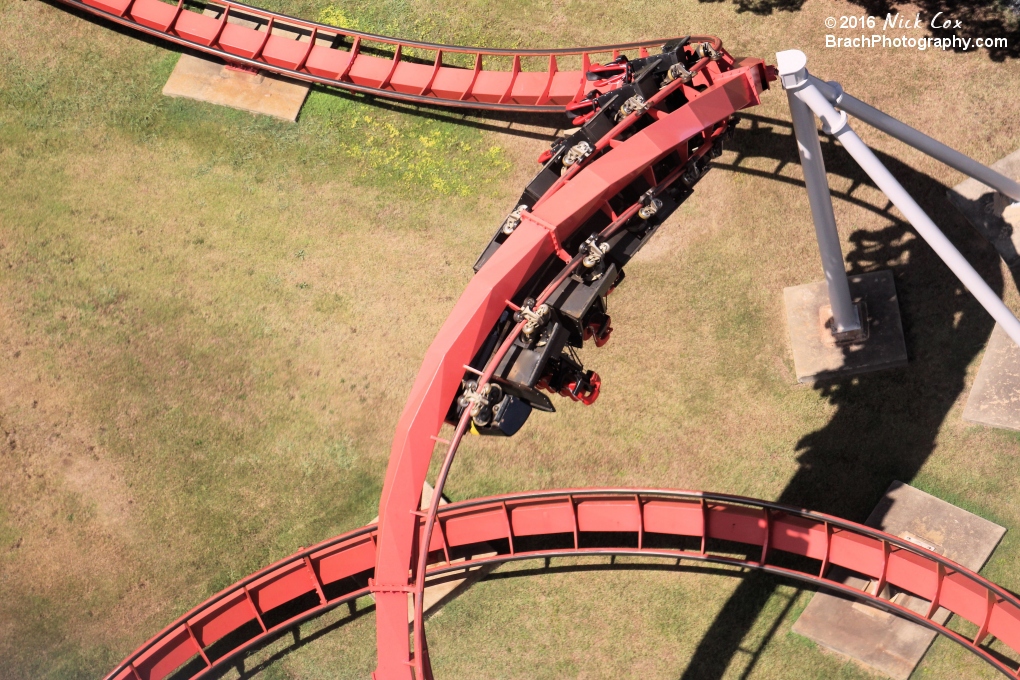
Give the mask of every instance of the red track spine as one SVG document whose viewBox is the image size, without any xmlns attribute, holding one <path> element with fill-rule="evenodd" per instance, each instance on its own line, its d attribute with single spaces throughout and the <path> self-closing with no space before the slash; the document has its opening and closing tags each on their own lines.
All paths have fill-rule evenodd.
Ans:
<svg viewBox="0 0 1020 680">
<path fill-rule="evenodd" d="M 692 92 L 688 103 L 676 111 L 658 119 L 618 144 L 612 144 L 612 131 L 602 148 L 612 149 L 579 170 L 572 168 L 563 182 L 553 188 L 484 264 L 470 283 L 429 348 L 397 427 L 380 504 L 380 536 L 373 590 L 377 604 L 377 646 L 380 658 L 374 680 L 412 680 L 412 658 L 407 629 L 409 575 L 417 536 L 419 495 L 432 457 L 435 440 L 461 385 L 465 365 L 469 364 L 516 292 L 583 222 L 632 181 L 696 135 L 704 133 L 742 109 L 757 104 L 762 90 L 767 86 L 761 60 L 743 60 L 728 68 L 720 59 L 706 68 L 704 89 Z"/>
</svg>

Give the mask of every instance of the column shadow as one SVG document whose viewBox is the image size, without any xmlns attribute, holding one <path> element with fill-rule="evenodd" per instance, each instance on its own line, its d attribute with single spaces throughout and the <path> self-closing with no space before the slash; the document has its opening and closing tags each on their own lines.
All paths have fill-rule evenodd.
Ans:
<svg viewBox="0 0 1020 680">
<path fill-rule="evenodd" d="M 780 503 L 810 508 L 863 523 L 893 479 L 910 483 L 932 452 L 942 423 L 963 389 L 967 367 L 984 346 L 994 325 L 992 319 L 913 229 L 890 210 L 892 205 L 878 206 L 854 197 L 855 188 L 872 183 L 843 149 L 823 137 L 823 152 L 828 172 L 852 181 L 851 190 L 833 193 L 834 201 L 849 201 L 887 218 L 886 227 L 857 231 L 851 235 L 852 250 L 845 256 L 851 274 L 887 269 L 894 273 L 909 358 L 908 367 L 821 382 L 813 387 L 836 408 L 826 426 L 803 436 L 797 444 L 799 468 L 776 500 Z M 776 579 L 755 573 L 740 584 L 718 614 L 681 677 L 685 680 L 721 679 L 738 653 L 750 653 L 751 660 L 740 677 L 749 676 L 759 653 L 779 627 L 774 624 L 755 651 L 740 647 L 775 591 Z M 997 254 L 948 202 L 944 185 L 881 152 L 878 156 L 999 295 L 1004 285 Z M 739 155 L 733 163 L 720 163 L 719 170 L 771 175 L 778 181 L 803 184 L 802 180 L 777 174 L 788 164 L 800 163 L 789 122 L 749 115 L 751 126 L 741 125 L 735 140 Z M 777 168 L 770 174 L 743 166 L 751 157 L 774 159 Z M 808 224 L 809 214 L 798 218 Z"/>
<path fill-rule="evenodd" d="M 562 113 L 521 112 L 467 108 L 452 108 L 438 103 L 417 103 L 388 98 L 305 81 L 297 81 L 284 76 L 274 76 L 308 85 L 312 91 L 329 94 L 343 100 L 360 102 L 379 109 L 430 120 L 455 124 L 480 130 L 551 142 L 566 128 L 571 126 L 571 118 Z M 78 18 L 130 38 L 179 54 L 222 63 L 223 59 L 142 32 L 70 5 L 66 5 L 57 0 L 39 0 L 44 3 Z"/>
</svg>

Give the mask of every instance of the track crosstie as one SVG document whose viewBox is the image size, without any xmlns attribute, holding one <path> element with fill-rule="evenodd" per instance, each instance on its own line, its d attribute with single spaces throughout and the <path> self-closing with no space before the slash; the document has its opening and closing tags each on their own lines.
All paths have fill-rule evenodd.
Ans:
<svg viewBox="0 0 1020 680">
<path fill-rule="evenodd" d="M 1020 653 L 1020 603 L 1015 596 L 959 565 L 917 545 L 877 530 L 819 513 L 737 496 L 656 489 L 570 489 L 510 494 L 439 506 L 437 531 L 430 547 L 429 582 L 473 566 L 580 556 L 641 556 L 662 561 L 664 565 L 710 563 L 760 570 L 861 600 L 927 627 L 959 643 L 1005 673 L 1016 676 L 1013 668 L 979 644 L 990 635 Z M 298 552 L 230 586 L 178 619 L 131 655 L 107 677 L 113 680 L 160 680 L 191 661 L 199 678 L 230 664 L 236 656 L 284 630 L 369 593 L 368 581 L 373 577 L 378 526 L 370 525 Z M 874 595 L 875 589 L 860 591 L 826 578 L 829 568 L 839 566 L 932 602 L 926 616 Z M 931 619 L 940 606 L 978 626 L 977 637 L 968 639 Z M 306 606 L 268 628 L 263 621 L 285 603 L 304 600 Z M 810 558 L 813 569 L 779 566 L 783 554 Z M 234 638 L 231 646 L 216 644 L 247 624 L 252 634 Z M 495 556 L 472 560 L 461 556 L 490 550 L 499 547 Z M 734 543 L 747 549 L 745 557 L 734 553 Z M 725 541 L 725 554 L 715 548 L 715 541 Z M 557 547 L 531 548 L 542 541 Z"/>
<path fill-rule="evenodd" d="M 409 102 L 461 108 L 546 113 L 563 112 L 566 106 L 583 98 L 590 88 L 584 77 L 595 58 L 614 58 L 626 52 L 647 56 L 649 50 L 669 41 L 655 40 L 601 46 L 544 50 L 527 49 L 517 50 L 445 45 L 398 39 L 309 21 L 227 0 L 204 4 L 167 3 L 160 0 L 58 0 L 63 3 L 137 31 L 237 64 L 327 86 Z M 448 63 L 453 56 L 474 64 L 466 67 Z M 486 61 L 498 62 L 498 68 L 486 68 Z"/>
<path fill-rule="evenodd" d="M 572 556 L 625 555 L 762 570 L 860 599 L 950 637 L 1007 675 L 1020 677 L 1016 667 L 981 644 L 991 636 L 1020 654 L 1020 603 L 1014 595 L 941 556 L 880 531 L 829 516 L 742 497 L 658 489 L 578 489 L 522 493 L 419 508 L 421 491 L 438 442 L 447 448 L 433 497 L 439 499 L 464 434 L 512 436 L 534 410 L 555 410 L 545 390 L 590 405 L 602 389 L 599 374 L 584 368 L 574 350 L 590 342 L 601 348 L 613 331 L 605 299 L 623 281 L 623 267 L 693 190 L 718 155 L 741 110 L 756 105 L 776 73 L 760 59 L 731 57 L 718 38 L 702 36 L 576 49 L 508 50 L 454 47 L 394 39 L 310 22 L 227 1 L 189 6 L 152 0 L 59 0 L 94 15 L 224 60 L 321 84 L 423 104 L 480 109 L 569 113 L 575 126 L 539 157 L 540 169 L 478 259 L 475 274 L 429 348 L 397 426 L 380 504 L 380 523 L 345 534 L 281 560 L 217 594 L 161 631 L 112 671 L 108 680 L 161 680 L 173 673 L 202 678 L 282 631 L 368 593 L 375 597 L 378 664 L 374 680 L 432 679 L 422 614 L 427 585 L 469 567 Z M 932 603 L 925 616 L 826 578 L 834 565 L 876 580 L 879 594 L 888 583 Z M 975 624 L 978 633 L 968 639 L 932 620 L 940 606 Z M 496 556 L 472 559 L 482 544 L 498 547 Z M 474 63 L 465 67 L 443 61 L 454 53 Z M 450 442 L 437 437 L 445 422 L 455 427 Z M 413 631 L 408 636 L 408 598 L 414 605 Z M 485 69 L 485 59 L 501 61 L 506 68 Z"/>
</svg>

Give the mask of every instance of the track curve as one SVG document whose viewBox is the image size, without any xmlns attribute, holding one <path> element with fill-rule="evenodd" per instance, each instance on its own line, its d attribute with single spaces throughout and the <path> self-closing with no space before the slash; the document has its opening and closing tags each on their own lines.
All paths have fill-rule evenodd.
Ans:
<svg viewBox="0 0 1020 680">
<path fill-rule="evenodd" d="M 534 409 L 555 410 L 539 390 L 544 388 L 590 405 L 599 394 L 599 376 L 583 367 L 565 344 L 565 327 L 573 324 L 571 347 L 581 347 L 586 339 L 601 347 L 611 327 L 604 300 L 623 278 L 623 267 L 670 214 L 688 197 L 717 154 L 736 112 L 759 103 L 761 93 L 768 88 L 769 71 L 760 59 L 730 57 L 720 45 L 718 49 L 686 44 L 648 64 L 626 86 L 628 94 L 607 94 L 580 129 L 542 157 L 545 164 L 479 259 L 476 272 L 428 350 L 397 425 L 380 502 L 378 554 L 372 590 L 377 602 L 377 646 L 380 657 L 374 680 L 410 680 L 413 667 L 419 678 L 429 678 L 426 641 L 421 623 L 421 555 L 414 529 L 421 491 L 444 421 L 457 424 L 436 489 L 440 494 L 452 459 L 463 435 L 478 424 L 474 406 L 485 408 L 481 394 L 498 393 L 504 400 L 527 402 L 524 418 Z M 536 337 L 513 348 L 527 324 L 522 316 L 548 306 L 548 316 L 536 322 Z M 408 593 L 415 595 L 415 655 L 405 632 Z M 560 340 L 539 341 L 537 327 L 556 333 Z M 579 296 L 587 300 L 571 313 L 566 311 Z M 660 62 L 668 58 L 678 63 L 667 71 Z M 640 98 L 640 105 L 629 109 L 626 105 Z M 567 161 L 580 148 L 576 162 Z M 580 266 L 595 258 L 599 264 Z"/>
<path fill-rule="evenodd" d="M 439 506 L 437 532 L 430 548 L 429 581 L 470 567 L 526 560 L 577 556 L 624 555 L 736 566 L 764 571 L 858 599 L 926 627 L 957 642 L 1006 675 L 1018 678 L 1017 669 L 981 644 L 990 635 L 1020 654 L 1020 602 L 1013 594 L 948 559 L 902 539 L 865 526 L 820 513 L 744 497 L 706 492 L 608 488 L 555 490 L 508 494 Z M 198 671 L 191 678 L 203 678 L 274 635 L 352 600 L 369 594 L 368 579 L 373 578 L 377 526 L 370 525 L 295 553 L 236 583 L 192 609 L 139 648 L 107 676 L 107 680 L 161 680 L 191 663 Z M 834 565 L 878 582 L 877 593 L 889 584 L 931 602 L 926 616 L 826 577 Z M 931 618 L 940 606 L 979 627 L 975 638 L 966 638 Z M 776 564 L 784 555 L 812 559 L 817 569 L 809 570 Z M 486 558 L 465 560 L 460 557 L 493 550 L 498 554 Z M 245 624 L 253 631 L 248 637 L 235 635 Z M 735 554 L 735 544 L 750 553 L 744 557 Z M 556 547 L 536 547 L 543 541 Z"/>
<path fill-rule="evenodd" d="M 585 77 L 594 59 L 613 59 L 628 52 L 641 58 L 676 38 L 577 48 L 513 50 L 456 46 L 398 39 L 314 22 L 228 0 L 207 3 L 189 2 L 189 6 L 206 10 L 193 11 L 180 0 L 175 5 L 156 0 L 58 0 L 65 4 L 131 29 L 233 63 L 323 85 L 409 102 L 459 108 L 547 113 L 564 113 L 568 104 L 581 100 L 592 87 Z M 473 68 L 444 63 L 444 56 L 457 55 L 474 63 Z M 502 68 L 485 69 L 486 58 L 509 63 Z M 718 41 L 710 36 L 693 36 L 694 40 Z M 561 59 L 572 62 L 565 70 Z"/>
<path fill-rule="evenodd" d="M 416 103 L 479 109 L 575 113 L 575 128 L 538 159 L 543 166 L 477 262 L 475 275 L 430 347 L 398 424 L 380 504 L 380 522 L 293 554 L 231 586 L 185 614 L 137 650 L 107 676 L 111 680 L 161 680 L 169 675 L 202 678 L 278 633 L 344 603 L 372 593 L 377 603 L 378 680 L 431 679 L 421 606 L 426 585 L 454 571 L 512 561 L 585 555 L 629 555 L 722 564 L 762 570 L 857 598 L 949 637 L 1010 677 L 1020 677 L 1016 667 L 981 644 L 991 635 L 1020 654 L 1020 603 L 1014 595 L 941 556 L 887 534 L 834 517 L 738 496 L 656 489 L 578 489 L 510 494 L 418 510 L 421 490 L 437 441 L 449 445 L 435 495 L 440 496 L 460 439 L 477 425 L 488 434 L 512 435 L 524 420 L 505 417 L 513 399 L 539 410 L 553 410 L 542 388 L 590 405 L 599 395 L 599 375 L 585 370 L 562 338 L 550 372 L 521 377 L 520 357 L 549 345 L 551 336 L 530 337 L 544 327 L 574 325 L 572 348 L 592 339 L 600 347 L 612 331 L 604 300 L 623 278 L 622 267 L 687 196 L 718 153 L 737 112 L 758 103 L 774 74 L 760 59 L 734 59 L 713 36 L 547 51 L 466 48 L 405 41 L 318 24 L 224 0 L 201 5 L 210 15 L 155 0 L 59 0 L 67 5 L 156 37 L 237 63 L 303 80 Z M 890 584 L 931 602 L 926 616 L 826 578 L 830 566 L 840 566 L 876 581 L 876 594 Z M 940 606 L 976 625 L 978 633 L 970 640 L 931 619 Z M 782 566 L 771 560 L 783 553 L 818 561 L 817 572 Z M 712 549 L 714 540 L 749 547 L 754 555 L 743 557 Z M 573 317 L 569 309 L 573 293 L 587 285 L 589 303 Z M 495 557 L 459 559 L 484 543 L 500 546 Z M 407 598 L 415 601 L 414 654 L 407 635 Z M 444 63 L 444 52 L 473 56 L 474 68 Z M 452 442 L 436 438 L 444 422 L 457 425 Z M 507 59 L 509 69 L 485 70 L 484 58 Z M 528 547 L 537 538 L 552 541 L 567 538 L 561 548 Z M 560 71 L 559 58 L 576 58 L 579 68 Z M 545 61 L 545 70 L 527 70 L 522 60 Z M 610 547 L 588 547 L 585 541 L 595 535 Z M 604 65 L 590 60 L 600 52 L 611 58 Z M 680 545 L 692 539 L 697 550 Z"/>
</svg>

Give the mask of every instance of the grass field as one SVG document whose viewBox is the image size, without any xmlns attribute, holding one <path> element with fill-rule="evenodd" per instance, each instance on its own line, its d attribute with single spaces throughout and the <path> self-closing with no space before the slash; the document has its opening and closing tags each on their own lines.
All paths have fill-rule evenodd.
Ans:
<svg viewBox="0 0 1020 680">
<path fill-rule="evenodd" d="M 179 54 L 35 0 L 0 1 L 0 435 L 0 678 L 97 678 L 168 621 L 227 584 L 301 547 L 362 525 L 375 515 L 394 425 L 426 348 L 471 274 L 470 266 L 534 170 L 534 160 L 562 121 L 495 120 L 416 110 L 331 92 L 313 91 L 296 125 L 160 95 Z M 446 491 L 451 498 L 559 486 L 638 485 L 715 490 L 781 500 L 862 521 L 893 479 L 906 481 L 1010 529 L 983 574 L 1020 591 L 1020 505 L 1016 467 L 1020 436 L 963 423 L 961 410 L 992 326 L 990 319 L 837 147 L 825 144 L 838 221 L 851 270 L 894 270 L 911 361 L 908 367 L 811 389 L 796 385 L 785 327 L 781 288 L 821 278 L 783 92 L 772 91 L 698 190 L 628 269 L 628 282 L 613 295 L 614 341 L 585 355 L 604 380 L 603 396 L 591 409 L 564 403 L 556 415 L 538 415 L 511 441 L 467 441 Z M 811 593 L 771 580 L 685 572 L 556 571 L 527 579 L 499 578 L 482 583 L 429 620 L 430 647 L 438 678 L 867 678 L 870 674 L 789 632 Z M 824 18 L 865 11 L 847 2 L 493 2 L 271 0 L 264 6 L 309 18 L 340 17 L 364 29 L 440 42 L 530 47 L 604 43 L 694 32 L 720 35 L 731 52 L 765 57 L 794 46 L 808 52 L 811 70 L 986 163 L 1020 147 L 1020 67 L 1012 53 L 824 50 Z M 373 619 L 371 613 L 346 621 L 339 615 L 305 627 L 306 645 L 285 637 L 246 665 L 263 678 L 366 678 L 374 665 Z M 1012 275 L 943 197 L 961 176 L 859 125 L 862 135 L 1015 310 L 1020 302 Z M 993 677 L 992 671 L 948 641 L 937 640 L 915 674 L 925 678 Z M 909 15 L 941 3 L 896 7 Z"/>
</svg>

